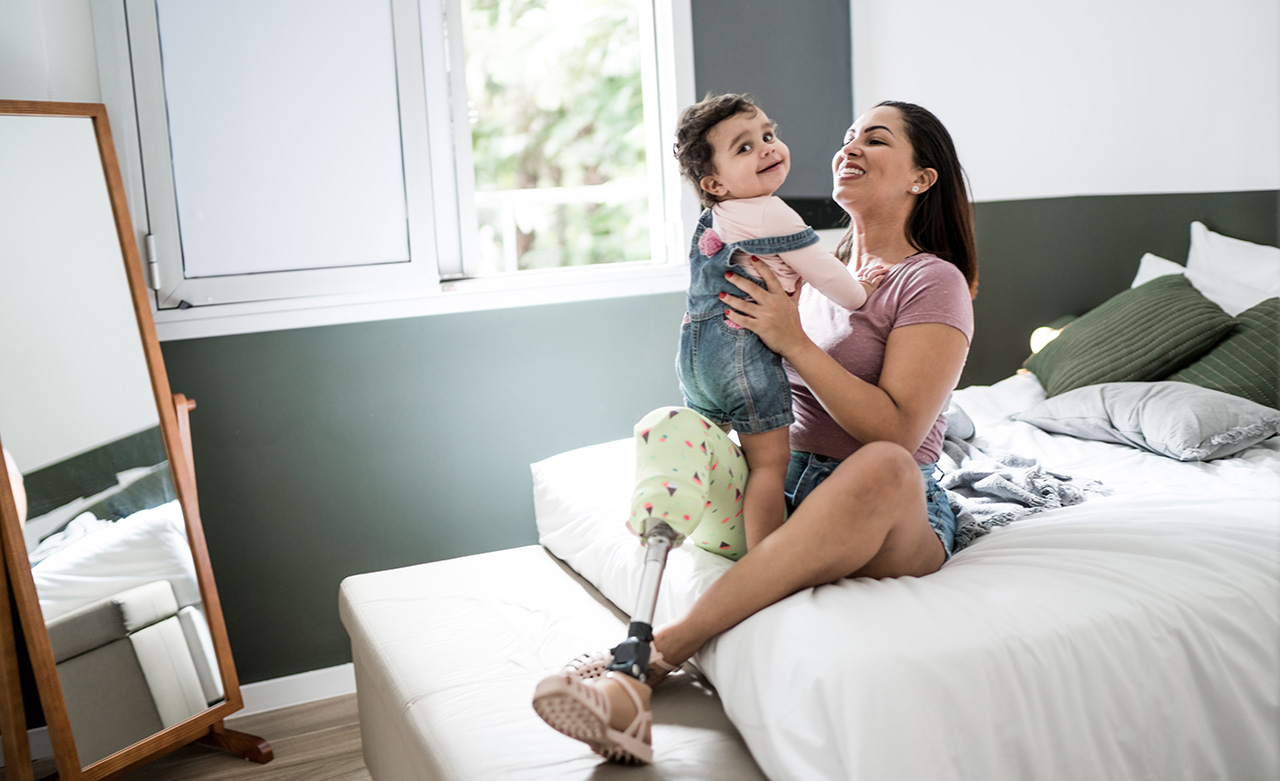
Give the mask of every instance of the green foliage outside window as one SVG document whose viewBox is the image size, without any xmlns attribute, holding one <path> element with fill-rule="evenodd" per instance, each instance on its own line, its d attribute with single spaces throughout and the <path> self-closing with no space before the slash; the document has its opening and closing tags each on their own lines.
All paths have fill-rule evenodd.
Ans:
<svg viewBox="0 0 1280 781">
<path fill-rule="evenodd" d="M 463 23 L 467 58 L 467 82 L 482 252 L 489 267 L 503 270 L 502 256 L 516 257 L 519 270 L 642 260 L 650 255 L 639 23 L 634 3 L 615 0 L 470 0 L 464 3 Z"/>
</svg>

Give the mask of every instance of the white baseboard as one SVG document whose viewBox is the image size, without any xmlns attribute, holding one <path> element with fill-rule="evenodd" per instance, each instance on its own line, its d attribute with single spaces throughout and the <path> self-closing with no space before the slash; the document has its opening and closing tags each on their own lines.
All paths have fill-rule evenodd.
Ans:
<svg viewBox="0 0 1280 781">
<path fill-rule="evenodd" d="M 244 703 L 244 709 L 233 713 L 230 719 L 353 693 L 356 689 L 353 663 L 242 685 L 241 692 Z"/>
</svg>

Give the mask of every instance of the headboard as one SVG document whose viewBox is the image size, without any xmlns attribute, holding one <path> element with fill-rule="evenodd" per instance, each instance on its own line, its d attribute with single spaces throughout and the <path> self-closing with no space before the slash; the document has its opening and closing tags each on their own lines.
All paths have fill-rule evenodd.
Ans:
<svg viewBox="0 0 1280 781">
<path fill-rule="evenodd" d="M 979 295 L 975 301 L 975 336 L 960 386 L 993 383 L 1013 373 L 1030 353 L 1028 340 L 1032 330 L 1065 316 L 1082 314 L 1129 286 L 1143 254 L 1149 252 L 1179 263 L 1185 263 L 1190 243 L 1190 222 L 1198 220 L 1215 232 L 1257 243 L 1280 245 L 1280 190 L 1246 192 L 1089 196 L 978 203 L 976 225 L 980 275 Z"/>
<path fill-rule="evenodd" d="M 95 497 L 94 503 L 77 508 L 77 513 L 93 508 L 97 517 L 107 520 L 124 517 L 134 511 L 155 506 L 175 498 L 170 478 L 164 445 L 157 426 L 121 438 L 26 474 L 23 478 L 28 498 L 28 518 L 34 519 L 81 498 Z M 139 469 L 148 470 L 134 475 L 137 479 L 124 486 L 119 486 L 117 475 Z M 46 529 L 44 533 L 50 533 L 57 529 Z"/>
</svg>

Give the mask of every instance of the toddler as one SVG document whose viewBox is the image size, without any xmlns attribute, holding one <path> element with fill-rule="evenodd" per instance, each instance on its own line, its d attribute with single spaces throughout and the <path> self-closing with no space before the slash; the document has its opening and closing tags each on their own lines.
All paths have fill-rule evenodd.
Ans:
<svg viewBox="0 0 1280 781">
<path fill-rule="evenodd" d="M 801 279 L 846 309 L 859 309 L 883 279 L 883 267 L 870 268 L 860 280 L 832 253 L 818 246 L 819 236 L 774 193 L 785 181 L 790 165 L 789 148 L 777 137 L 776 126 L 748 95 L 727 94 L 708 97 L 685 110 L 680 119 L 674 151 L 684 177 L 693 184 L 705 209 L 694 233 L 690 255 L 691 278 L 676 367 L 686 405 L 722 428 L 737 430 L 749 471 L 742 507 L 746 547 L 752 547 L 785 521 L 784 483 L 790 454 L 788 428 L 793 421 L 790 386 L 779 356 L 767 348 L 755 334 L 727 320 L 721 293 L 741 297 L 743 293 L 724 278 L 730 270 L 763 285 L 751 272 L 748 258 L 753 257 L 771 268 L 786 292 L 793 293 Z M 746 551 L 716 551 L 736 559 Z"/>
</svg>

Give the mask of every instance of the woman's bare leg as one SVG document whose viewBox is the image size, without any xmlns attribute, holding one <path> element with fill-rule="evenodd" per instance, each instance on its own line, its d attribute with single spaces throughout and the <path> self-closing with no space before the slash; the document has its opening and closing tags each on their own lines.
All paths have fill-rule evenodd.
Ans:
<svg viewBox="0 0 1280 781">
<path fill-rule="evenodd" d="M 790 457 L 789 428 L 783 427 L 758 434 L 739 434 L 749 473 L 745 488 L 743 520 L 746 534 L 746 544 L 748 551 L 782 525 L 786 517 L 785 482 Z"/>
<path fill-rule="evenodd" d="M 908 451 L 891 443 L 874 443 L 864 446 L 842 464 L 806 498 L 790 519 L 723 574 L 699 599 L 686 616 L 656 631 L 654 644 L 672 665 L 686 661 L 714 636 L 738 624 L 756 612 L 804 588 L 829 583 L 847 576 L 890 577 L 927 574 L 936 571 L 946 559 L 944 549 L 928 522 L 921 473 Z"/>
</svg>

